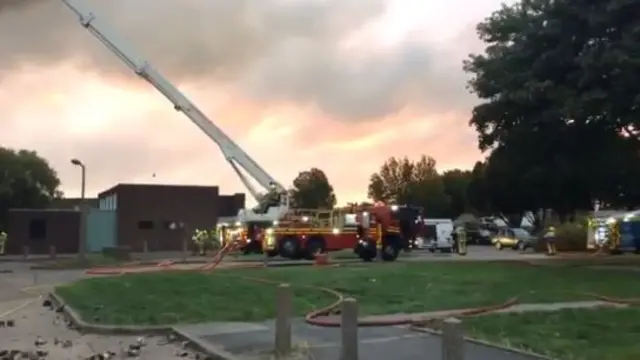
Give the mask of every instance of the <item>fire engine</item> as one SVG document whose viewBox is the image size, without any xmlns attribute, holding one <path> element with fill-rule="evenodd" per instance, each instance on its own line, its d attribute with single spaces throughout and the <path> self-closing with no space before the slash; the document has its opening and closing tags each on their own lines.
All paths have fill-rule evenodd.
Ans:
<svg viewBox="0 0 640 360">
<path fill-rule="evenodd" d="M 400 249 L 408 247 L 409 238 L 414 231 L 413 226 L 418 223 L 412 216 L 419 216 L 407 207 L 381 205 L 355 211 L 342 210 L 290 209 L 288 191 L 230 138 L 184 95 L 145 60 L 133 52 L 127 44 L 116 38 L 94 13 L 78 5 L 72 0 L 61 1 L 79 17 L 80 24 L 92 34 L 140 77 L 153 86 L 172 103 L 175 110 L 181 112 L 188 118 L 217 145 L 246 188 L 261 206 L 254 209 L 242 209 L 237 217 L 220 222 L 219 235 L 223 240 L 230 239 L 242 241 L 244 252 L 265 252 L 269 255 L 281 255 L 288 258 L 309 258 L 318 252 L 352 248 L 365 260 L 370 260 L 380 253 L 383 260 L 395 260 Z M 242 169 L 270 194 L 278 195 L 264 203 L 261 195 L 241 170 Z"/>
<path fill-rule="evenodd" d="M 408 250 L 414 246 L 416 238 L 422 234 L 423 226 L 421 219 L 422 209 L 418 207 L 378 204 L 373 205 L 329 210 L 303 209 L 291 209 L 281 219 L 270 224 L 254 223 L 247 227 L 239 222 L 231 223 L 235 219 L 229 218 L 224 222 L 218 224 L 219 235 L 223 242 L 235 241 L 241 243 L 243 253 L 259 253 L 264 251 L 270 256 L 279 255 L 286 258 L 297 259 L 311 259 L 319 252 L 353 249 L 356 254 L 365 261 L 371 261 L 379 254 L 383 261 L 394 261 L 402 249 Z"/>
</svg>

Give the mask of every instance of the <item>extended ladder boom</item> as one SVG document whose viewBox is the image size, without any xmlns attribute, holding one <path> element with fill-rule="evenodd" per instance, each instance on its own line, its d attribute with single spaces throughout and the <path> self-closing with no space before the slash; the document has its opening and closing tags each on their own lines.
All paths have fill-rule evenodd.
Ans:
<svg viewBox="0 0 640 360">
<path fill-rule="evenodd" d="M 110 50 L 116 55 L 139 76 L 148 82 L 174 104 L 175 110 L 182 112 L 212 140 L 218 145 L 228 161 L 232 166 L 257 201 L 259 201 L 259 195 L 245 176 L 239 171 L 238 164 L 263 187 L 268 191 L 275 191 L 281 194 L 281 205 L 288 207 L 288 200 L 286 189 L 271 176 L 250 157 L 185 96 L 172 84 L 168 81 L 145 60 L 134 53 L 124 41 L 115 41 L 116 37 L 110 33 L 110 29 L 99 21 L 93 12 L 81 8 L 71 0 L 62 0 L 70 9 L 78 15 L 81 24 L 97 38 Z"/>
</svg>

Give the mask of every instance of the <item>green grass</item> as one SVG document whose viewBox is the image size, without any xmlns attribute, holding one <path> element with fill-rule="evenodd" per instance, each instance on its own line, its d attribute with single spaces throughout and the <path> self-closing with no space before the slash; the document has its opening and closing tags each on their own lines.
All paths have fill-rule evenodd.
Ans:
<svg viewBox="0 0 640 360">
<path fill-rule="evenodd" d="M 513 347 L 521 348 L 562 360 L 634 360 L 640 357 L 640 308 L 622 309 L 576 310 L 564 310 L 555 312 L 489 315 L 465 319 L 465 326 L 470 336 Z"/>
<path fill-rule="evenodd" d="M 185 323 L 211 321 L 252 321 L 274 317 L 275 285 L 252 281 L 241 277 L 260 277 L 276 283 L 291 283 L 295 288 L 295 312 L 299 315 L 315 308 L 327 305 L 334 301 L 333 297 L 317 289 L 309 289 L 304 286 L 333 288 L 359 300 L 361 314 L 376 314 L 425 311 L 471 307 L 501 303 L 516 295 L 523 302 L 547 302 L 591 299 L 584 292 L 592 292 L 615 297 L 640 297 L 640 288 L 633 286 L 637 280 L 637 273 L 590 270 L 584 267 L 528 266 L 520 264 L 433 262 L 429 263 L 400 263 L 364 266 L 349 266 L 324 268 L 310 267 L 293 267 L 262 269 L 221 269 L 212 274 L 186 273 L 139 274 L 113 278 L 95 278 L 60 287 L 56 291 L 89 321 L 93 319 L 104 323 L 133 324 Z"/>
<path fill-rule="evenodd" d="M 40 264 L 40 266 L 63 269 L 82 269 L 100 266 L 120 265 L 131 261 L 125 261 L 100 254 L 86 254 L 86 259 L 81 259 L 77 257 L 67 258 L 63 258 L 53 261 Z"/>
</svg>

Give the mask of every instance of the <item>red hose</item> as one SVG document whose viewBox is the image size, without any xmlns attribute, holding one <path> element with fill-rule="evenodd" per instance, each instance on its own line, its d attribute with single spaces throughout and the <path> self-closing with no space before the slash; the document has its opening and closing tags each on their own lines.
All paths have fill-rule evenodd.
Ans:
<svg viewBox="0 0 640 360">
<path fill-rule="evenodd" d="M 305 288 L 319 290 L 332 295 L 336 297 L 336 301 L 327 306 L 310 312 L 305 315 L 305 320 L 308 324 L 323 327 L 341 327 L 340 319 L 332 319 L 328 317 L 334 314 L 338 314 L 345 297 L 341 292 L 329 288 L 301 285 L 297 286 Z M 441 317 L 419 318 L 409 315 L 384 319 L 366 318 L 360 319 L 358 323 L 360 327 L 409 325 L 416 330 L 420 330 L 420 326 L 430 325 Z M 211 261 L 192 269 L 176 269 L 172 267 L 177 263 L 171 260 L 166 260 L 158 263 L 152 272 L 160 271 L 164 272 L 175 271 L 212 271 L 218 266 L 224 257 L 232 250 L 232 246 L 225 246 L 214 255 Z M 447 317 L 466 317 L 480 315 L 507 309 L 519 303 L 518 298 L 514 297 L 501 304 L 465 309 L 445 311 Z M 95 268 L 88 270 L 86 274 L 97 275 L 120 275 L 135 271 L 130 270 L 142 267 L 138 266 L 126 266 L 114 268 Z M 611 304 L 636 305 L 640 304 L 640 299 L 632 299 L 614 298 L 593 293 L 582 294 Z M 257 277 L 253 277 L 230 275 L 224 275 L 250 281 L 277 285 L 281 282 Z M 244 267 L 259 268 L 263 265 L 248 264 Z M 524 262 L 534 266 L 540 266 L 530 262 Z"/>
</svg>

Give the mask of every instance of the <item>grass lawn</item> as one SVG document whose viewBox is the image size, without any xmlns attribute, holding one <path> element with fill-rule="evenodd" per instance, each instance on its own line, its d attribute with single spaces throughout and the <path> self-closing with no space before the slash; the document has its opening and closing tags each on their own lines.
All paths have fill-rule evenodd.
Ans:
<svg viewBox="0 0 640 360">
<path fill-rule="evenodd" d="M 129 261 L 120 260 L 113 257 L 105 256 L 101 254 L 86 254 L 86 259 L 81 260 L 77 257 L 63 258 L 53 261 L 49 261 L 37 265 L 40 266 L 44 266 L 53 268 L 68 269 L 82 269 L 100 266 L 120 265 Z"/>
<path fill-rule="evenodd" d="M 565 360 L 631 360 L 640 359 L 640 308 L 624 309 L 574 310 L 565 310 L 556 312 L 491 315 L 465 319 L 465 325 L 470 336 L 513 347 L 526 349 L 555 358 Z"/>
<path fill-rule="evenodd" d="M 330 304 L 335 298 L 317 289 L 310 289 L 303 286 L 329 287 L 355 297 L 360 301 L 362 314 L 375 314 L 423 311 L 469 307 L 501 303 L 517 295 L 521 302 L 546 302 L 590 299 L 584 292 L 593 292 L 615 297 L 640 297 L 640 288 L 633 286 L 637 280 L 637 273 L 601 271 L 578 267 L 539 266 L 535 267 L 518 264 L 442 262 L 425 263 L 401 263 L 361 266 L 351 266 L 320 268 L 312 267 L 296 267 L 261 269 L 221 269 L 211 274 L 193 273 L 138 274 L 109 278 L 93 278 L 57 288 L 57 292 L 89 321 L 95 320 L 105 323 L 145 323 L 154 324 L 183 322 L 259 320 L 274 317 L 275 285 L 246 280 L 243 276 L 264 278 L 276 283 L 285 282 L 296 286 L 295 310 L 297 314 Z"/>
</svg>

